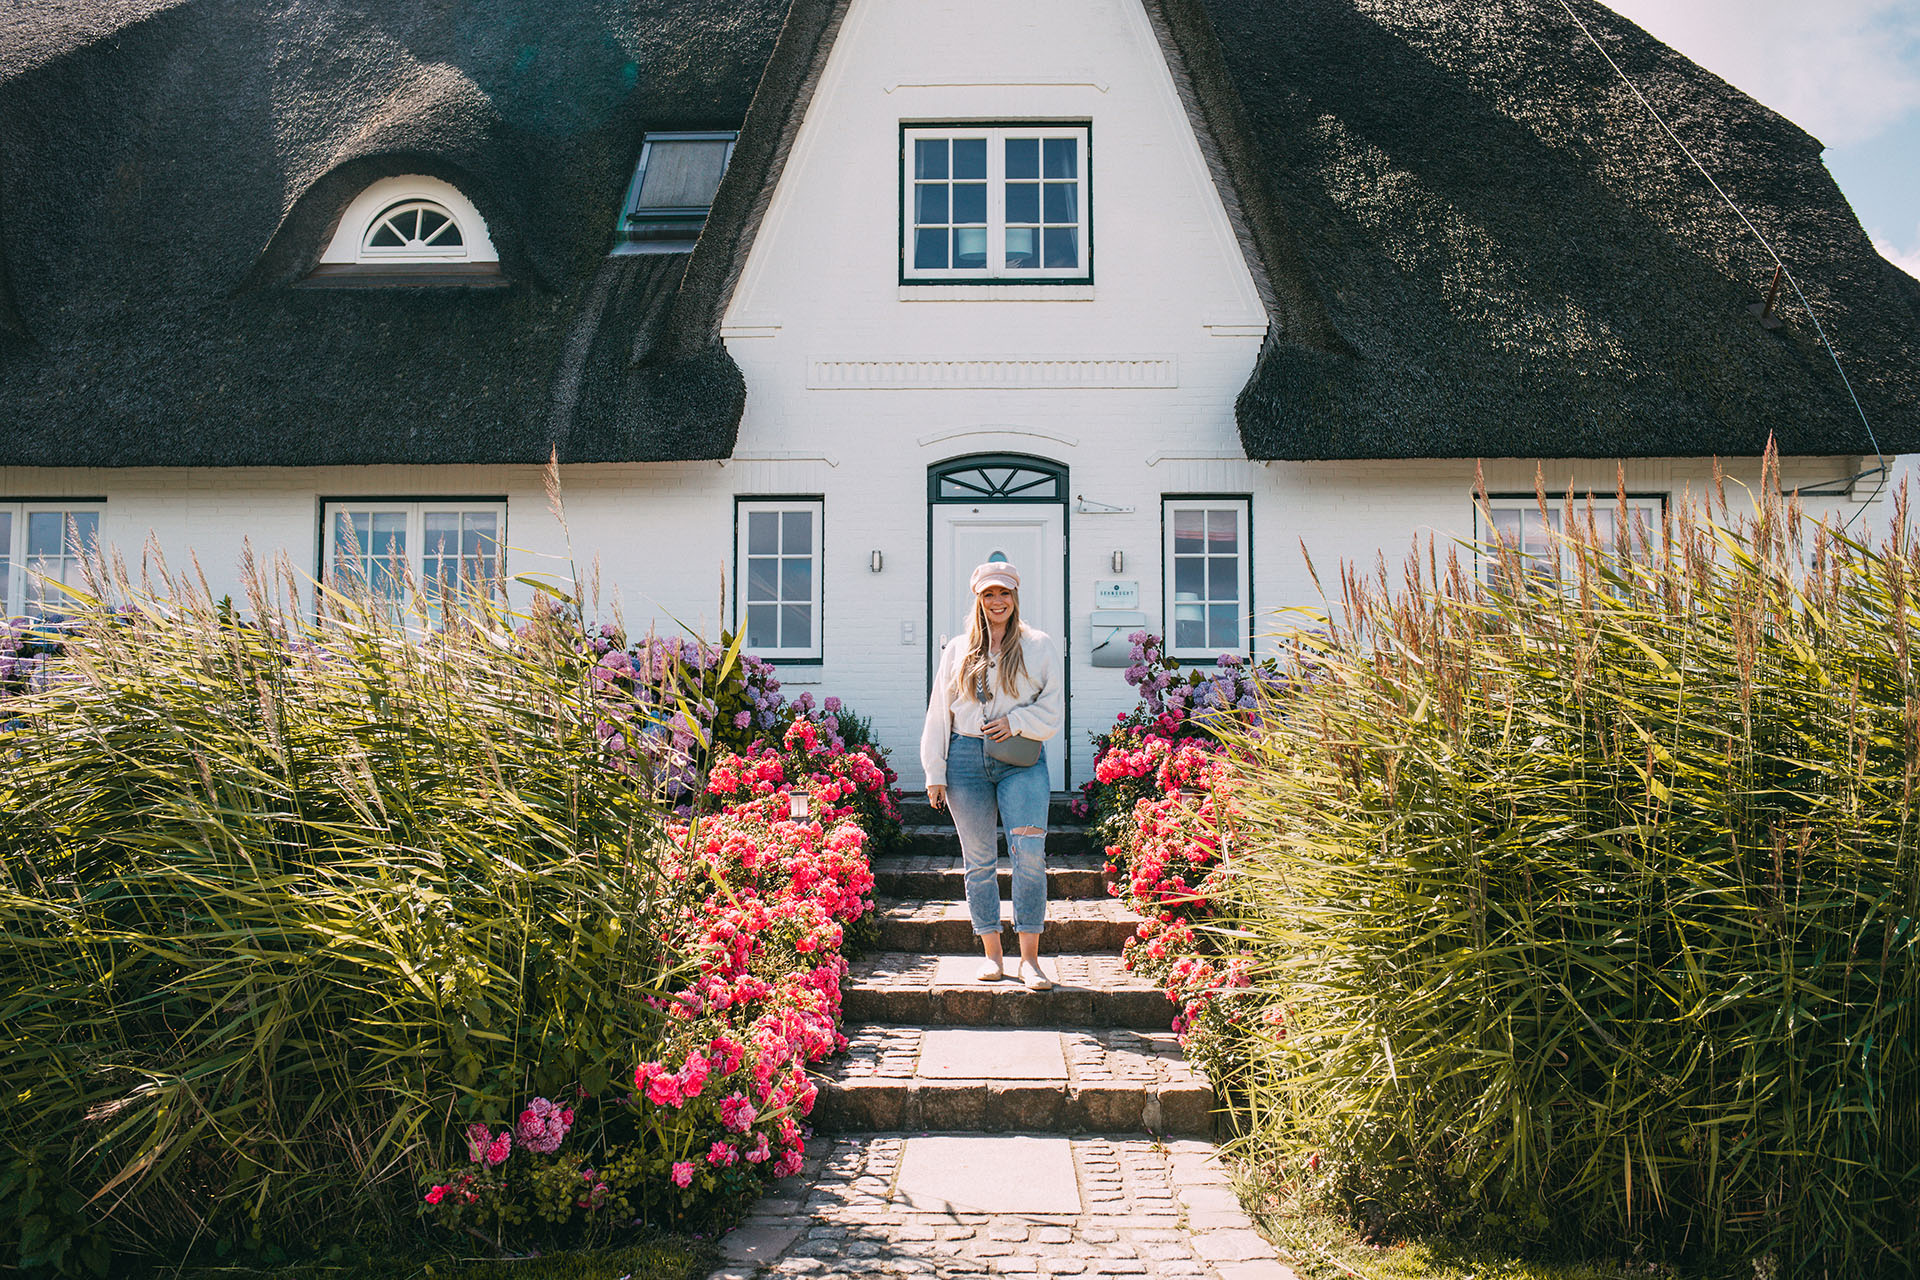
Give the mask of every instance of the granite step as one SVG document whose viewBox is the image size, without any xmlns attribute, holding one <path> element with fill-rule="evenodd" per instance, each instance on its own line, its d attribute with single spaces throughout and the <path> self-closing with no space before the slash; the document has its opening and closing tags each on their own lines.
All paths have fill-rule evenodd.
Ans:
<svg viewBox="0 0 1920 1280">
<path fill-rule="evenodd" d="M 904 824 L 911 825 L 946 824 L 949 820 L 946 812 L 933 810 L 925 799 L 923 792 L 915 792 L 912 799 L 902 799 L 901 806 Z M 1051 794 L 1049 805 L 1049 824 L 1069 824 L 1075 821 L 1070 807 L 1081 798 L 1078 792 L 1056 792 Z"/>
<path fill-rule="evenodd" d="M 886 855 L 872 860 L 877 892 L 890 897 L 928 899 L 947 898 L 958 900 L 964 896 L 964 871 L 957 851 L 941 854 Z M 1050 900 L 1108 898 L 1103 857 L 1086 853 L 1055 853 L 1050 849 L 1047 858 L 1048 893 Z M 998 881 L 1003 898 L 1010 896 L 1011 868 L 1003 859 L 998 869 Z"/>
<path fill-rule="evenodd" d="M 1147 1131 L 1162 1134 L 1209 1134 L 1213 1126 L 1214 1097 L 1210 1086 L 1186 1064 L 1173 1033 L 1111 1028 L 1065 1029 L 949 1028 L 912 1025 L 865 1027 L 851 1033 L 848 1051 L 817 1074 L 820 1091 L 811 1119 L 817 1129 L 838 1132 L 885 1130 L 1050 1133 Z"/>
<path fill-rule="evenodd" d="M 950 822 L 912 824 L 904 827 L 901 852 L 910 855 L 959 856 L 961 847 L 957 833 Z M 1091 833 L 1082 825 L 1054 823 L 1047 827 L 1046 850 L 1049 859 L 1059 856 L 1102 855 L 1105 849 L 1097 846 Z M 1000 857 L 1006 857 L 1005 841 L 1003 836 L 998 845 Z"/>
<path fill-rule="evenodd" d="M 930 1026 L 1125 1027 L 1165 1031 L 1177 1010 L 1161 990 L 1126 970 L 1118 956 L 1075 953 L 1045 955 L 1042 966 L 1057 984 L 1049 991 L 1030 991 L 1010 977 L 993 983 L 976 980 L 979 955 L 932 955 L 890 951 L 855 961 L 842 985 L 843 1011 L 847 1024 L 888 1023 Z"/>
<path fill-rule="evenodd" d="M 977 952 L 979 947 L 965 903 L 957 899 L 905 898 L 877 898 L 878 919 L 877 951 L 962 954 Z M 1119 952 L 1128 938 L 1134 935 L 1143 918 L 1115 899 L 1074 899 L 1049 901 L 1042 943 L 1043 954 Z M 1009 954 L 1017 954 L 1017 936 L 1013 930 L 1011 902 L 1001 901 L 1003 948 Z"/>
</svg>

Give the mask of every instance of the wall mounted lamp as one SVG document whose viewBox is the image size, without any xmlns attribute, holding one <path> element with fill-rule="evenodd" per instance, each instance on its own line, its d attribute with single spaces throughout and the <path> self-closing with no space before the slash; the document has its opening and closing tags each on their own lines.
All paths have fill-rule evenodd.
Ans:
<svg viewBox="0 0 1920 1280">
<path fill-rule="evenodd" d="M 1116 550 L 1111 553 L 1111 572 L 1117 575 L 1124 572 L 1125 560 L 1124 551 Z"/>
<path fill-rule="evenodd" d="M 876 574 L 882 572 L 884 560 L 882 550 L 875 549 L 870 554 L 870 571 Z"/>
</svg>

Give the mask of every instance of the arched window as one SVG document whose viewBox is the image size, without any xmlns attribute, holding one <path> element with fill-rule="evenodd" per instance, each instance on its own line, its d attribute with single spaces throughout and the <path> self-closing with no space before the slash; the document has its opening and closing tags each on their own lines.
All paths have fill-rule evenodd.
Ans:
<svg viewBox="0 0 1920 1280">
<path fill-rule="evenodd" d="M 499 270 L 499 257 L 480 212 L 457 188 L 442 180 L 422 175 L 406 175 L 375 181 L 354 198 L 345 211 L 307 284 L 350 286 L 369 284 L 505 284 Z"/>
<path fill-rule="evenodd" d="M 376 215 L 361 247 L 361 257 L 390 259 L 463 258 L 468 256 L 460 224 L 444 206 L 434 201 L 413 199 L 399 202 Z"/>
</svg>

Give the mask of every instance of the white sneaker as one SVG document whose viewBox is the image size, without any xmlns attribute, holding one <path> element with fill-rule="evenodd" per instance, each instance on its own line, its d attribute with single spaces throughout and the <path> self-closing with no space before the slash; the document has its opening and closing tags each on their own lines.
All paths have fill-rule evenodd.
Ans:
<svg viewBox="0 0 1920 1280">
<path fill-rule="evenodd" d="M 1023 959 L 1019 965 L 1019 978 L 1029 990 L 1042 991 L 1050 989 L 1055 985 L 1044 973 L 1036 962 L 1030 962 Z"/>
<path fill-rule="evenodd" d="M 989 959 L 983 961 L 976 974 L 977 980 L 984 982 L 998 981 L 1006 976 L 1003 969 L 1002 962 Z"/>
</svg>

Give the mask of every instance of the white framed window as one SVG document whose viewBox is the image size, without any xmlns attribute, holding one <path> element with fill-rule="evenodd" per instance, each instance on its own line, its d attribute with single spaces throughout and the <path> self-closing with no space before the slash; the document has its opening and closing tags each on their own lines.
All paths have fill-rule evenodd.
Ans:
<svg viewBox="0 0 1920 1280">
<path fill-rule="evenodd" d="M 613 248 L 613 255 L 690 252 L 701 231 L 734 150 L 738 133 L 731 131 L 647 133 L 622 205 Z"/>
<path fill-rule="evenodd" d="M 438 624 L 446 607 L 465 599 L 499 596 L 504 573 L 505 501 L 460 499 L 435 500 L 342 499 L 323 502 L 322 580 L 334 592 L 383 600 L 396 615 L 411 605 L 410 594 L 416 590 L 432 624 Z"/>
<path fill-rule="evenodd" d="M 78 586 L 86 556 L 97 548 L 103 499 L 69 499 L 38 501 L 0 501 L 0 615 L 43 621 L 59 620 L 66 613 L 63 586 Z"/>
<path fill-rule="evenodd" d="M 322 268 L 343 266 L 388 267 L 410 263 L 444 266 L 457 263 L 484 264 L 497 268 L 499 259 L 485 220 L 475 206 L 451 183 L 423 175 L 406 175 L 378 180 L 367 187 L 349 203 L 319 261 Z"/>
<path fill-rule="evenodd" d="M 902 281 L 926 282 L 1025 280 L 1079 282 L 1091 281 L 1091 238 L 1088 125 L 902 126 Z"/>
<path fill-rule="evenodd" d="M 823 502 L 816 498 L 740 498 L 736 505 L 736 629 L 745 634 L 744 650 L 772 660 L 818 661 L 821 657 Z"/>
<path fill-rule="evenodd" d="M 1543 515 L 1537 494 L 1488 496 L 1484 510 L 1475 503 L 1476 542 L 1483 548 L 1477 558 L 1482 580 L 1491 584 L 1497 571 L 1498 555 L 1492 548 L 1502 545 L 1516 549 L 1529 563 L 1529 572 L 1545 577 L 1551 574 L 1551 535 L 1562 531 L 1567 507 L 1564 498 L 1549 498 Z M 1657 537 L 1663 522 L 1665 499 L 1662 495 L 1627 495 L 1626 526 L 1620 526 L 1620 500 L 1617 494 L 1575 494 L 1575 521 L 1584 524 L 1590 503 L 1595 530 L 1603 546 L 1612 548 L 1623 531 L 1632 535 L 1635 525 L 1642 525 L 1651 536 Z"/>
<path fill-rule="evenodd" d="M 1188 660 L 1209 660 L 1221 654 L 1250 655 L 1251 604 L 1250 501 L 1246 497 L 1171 496 L 1163 498 L 1163 571 L 1167 625 L 1166 650 L 1170 656 Z"/>
</svg>

